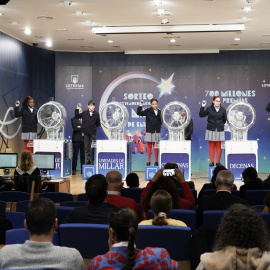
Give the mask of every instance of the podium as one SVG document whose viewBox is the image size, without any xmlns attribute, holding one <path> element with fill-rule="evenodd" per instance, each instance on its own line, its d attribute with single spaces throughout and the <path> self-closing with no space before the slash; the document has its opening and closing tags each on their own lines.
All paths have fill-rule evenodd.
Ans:
<svg viewBox="0 0 270 270">
<path fill-rule="evenodd" d="M 43 139 L 41 140 L 37 139 L 39 140 L 34 140 L 34 153 L 55 154 L 55 170 L 51 171 L 50 172 L 50 176 L 53 178 L 63 178 L 71 176 L 72 171 L 71 168 L 71 159 L 65 159 L 66 154 L 65 141 L 66 140 L 51 140 Z"/>
<path fill-rule="evenodd" d="M 228 170 L 232 171 L 235 177 L 235 180 L 241 181 L 242 178 L 242 174 L 243 170 L 249 167 L 254 167 L 258 172 L 258 142 L 254 140 L 250 140 L 248 141 L 226 141 L 225 144 L 225 165 Z"/>
<path fill-rule="evenodd" d="M 115 170 L 119 171 L 122 175 L 123 179 L 126 179 L 127 174 L 131 172 L 131 156 L 130 145 L 128 141 L 124 140 L 96 140 L 96 168 L 97 174 L 101 174 L 106 175 L 110 171 Z"/>
<path fill-rule="evenodd" d="M 184 174 L 186 182 L 191 180 L 191 141 L 186 140 L 182 141 L 162 140 L 160 142 L 160 159 L 161 169 L 168 162 L 172 162 L 176 163 L 181 170 L 184 169 Z"/>
</svg>

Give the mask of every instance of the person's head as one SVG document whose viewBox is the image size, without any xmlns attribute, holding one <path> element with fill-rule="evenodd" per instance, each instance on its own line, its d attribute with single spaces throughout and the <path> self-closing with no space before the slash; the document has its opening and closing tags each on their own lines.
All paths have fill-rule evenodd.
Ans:
<svg viewBox="0 0 270 270">
<path fill-rule="evenodd" d="M 213 98 L 212 103 L 214 107 L 219 107 L 221 103 L 221 100 L 219 96 L 213 96 Z"/>
<path fill-rule="evenodd" d="M 132 269 L 135 263 L 135 250 L 134 246 L 137 232 L 138 228 L 138 219 L 137 215 L 134 210 L 128 207 L 117 207 L 109 216 L 109 245 L 110 249 L 113 244 L 124 241 L 128 241 L 128 258 L 123 269 Z"/>
<path fill-rule="evenodd" d="M 166 219 L 169 213 L 171 212 L 172 208 L 172 198 L 170 194 L 167 191 L 163 190 L 157 190 L 152 196 L 150 202 L 150 206 L 154 214 L 153 225 L 168 225 L 168 222 L 167 224 Z"/>
<path fill-rule="evenodd" d="M 49 199 L 45 198 L 39 198 L 34 200 L 29 203 L 26 209 L 25 216 L 25 228 L 30 231 L 30 236 L 37 235 L 47 235 L 52 234 L 53 236 L 54 231 L 57 227 L 56 210 L 54 203 Z"/>
<path fill-rule="evenodd" d="M 233 189 L 234 185 L 234 175 L 231 171 L 227 170 L 221 170 L 217 175 L 216 181 L 215 183 L 217 190 L 222 190 L 220 189 L 227 190 L 231 191 Z"/>
<path fill-rule="evenodd" d="M 184 110 L 181 111 L 181 116 L 184 117 L 186 116 L 186 111 Z"/>
<path fill-rule="evenodd" d="M 123 185 L 122 178 L 122 174 L 114 169 L 106 174 L 106 180 L 108 184 L 108 190 L 113 191 L 120 191 L 122 189 Z"/>
<path fill-rule="evenodd" d="M 131 188 L 135 187 L 139 187 L 139 177 L 137 173 L 129 173 L 126 177 L 126 182 L 127 186 L 129 186 Z"/>
<path fill-rule="evenodd" d="M 32 154 L 28 151 L 23 151 L 21 154 L 21 156 L 20 169 L 25 172 L 26 172 L 32 168 L 32 167 L 36 165 L 35 164 L 33 160 Z"/>
<path fill-rule="evenodd" d="M 108 185 L 105 177 L 101 174 L 95 174 L 88 179 L 85 185 L 85 188 L 86 194 L 89 200 L 89 203 L 93 205 L 97 205 L 100 204 L 106 200 L 107 194 Z"/>
<path fill-rule="evenodd" d="M 83 112 L 82 107 L 78 107 L 80 108 L 78 109 L 80 114 Z"/>
<path fill-rule="evenodd" d="M 258 176 L 256 169 L 252 167 L 249 167 L 245 169 L 242 173 L 242 178 L 244 183 L 247 183 L 251 181 L 256 181 Z"/>
<path fill-rule="evenodd" d="M 144 207 L 146 210 L 150 209 L 150 201 L 153 194 L 158 190 L 164 190 L 168 192 L 171 196 L 172 197 L 173 209 L 178 209 L 179 207 L 179 194 L 177 188 L 175 184 L 170 178 L 165 176 L 162 176 L 154 182 L 153 183 L 148 193 L 145 197 L 143 201 Z"/>
<path fill-rule="evenodd" d="M 225 170 L 227 170 L 227 168 L 222 165 L 220 166 L 216 166 L 213 172 L 212 179 L 211 177 L 211 181 L 213 184 L 216 180 L 217 175 L 220 171 Z"/>
<path fill-rule="evenodd" d="M 254 248 L 256 247 L 263 251 L 270 251 L 270 244 L 267 230 L 265 225 L 259 213 L 252 209 L 243 205 L 239 204 L 233 204 L 229 209 L 229 211 L 224 214 L 217 232 L 216 238 L 213 250 L 215 251 L 220 250 L 230 245 L 231 246 L 247 249 Z"/>
<path fill-rule="evenodd" d="M 156 110 L 158 105 L 158 103 L 157 99 L 152 98 L 150 101 L 151 107 L 154 109 L 152 110 Z"/>
<path fill-rule="evenodd" d="M 22 107 L 26 109 L 29 107 L 32 108 L 34 107 L 34 100 L 31 96 L 27 96 L 24 100 L 22 104 Z"/>
<path fill-rule="evenodd" d="M 95 101 L 94 100 L 90 100 L 88 103 L 88 106 L 89 110 L 94 111 L 95 107 Z"/>
</svg>

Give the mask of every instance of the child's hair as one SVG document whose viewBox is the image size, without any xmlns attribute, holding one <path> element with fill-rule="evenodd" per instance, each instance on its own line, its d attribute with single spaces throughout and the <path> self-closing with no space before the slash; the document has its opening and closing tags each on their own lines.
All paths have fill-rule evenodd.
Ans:
<svg viewBox="0 0 270 270">
<path fill-rule="evenodd" d="M 167 220 L 166 222 L 167 215 L 171 212 L 172 208 L 172 198 L 170 194 L 167 191 L 163 190 L 157 190 L 152 196 L 150 202 L 150 206 L 152 210 L 155 215 L 155 217 L 152 222 L 153 225 L 168 225 Z"/>
<path fill-rule="evenodd" d="M 25 109 L 29 108 L 28 107 L 28 103 L 31 99 L 32 100 L 34 99 L 30 96 L 27 96 L 24 100 L 22 104 L 22 107 Z"/>
<path fill-rule="evenodd" d="M 129 173 L 126 177 L 126 182 L 127 186 L 131 187 L 129 188 L 135 187 L 139 187 L 139 178 L 137 174 L 138 173 Z"/>
<path fill-rule="evenodd" d="M 154 98 L 153 97 L 150 101 L 151 105 L 152 103 L 152 102 L 156 101 L 158 104 L 158 100 Z"/>
<path fill-rule="evenodd" d="M 32 167 L 36 165 L 35 164 L 33 160 L 32 154 L 28 151 L 23 151 L 21 154 L 21 158 L 20 169 L 25 172 L 26 172 L 32 168 Z"/>
<path fill-rule="evenodd" d="M 218 98 L 220 98 L 220 96 L 213 96 L 213 101 L 214 101 Z"/>
<path fill-rule="evenodd" d="M 95 105 L 95 101 L 94 100 L 90 100 L 88 103 L 88 105 Z"/>
</svg>

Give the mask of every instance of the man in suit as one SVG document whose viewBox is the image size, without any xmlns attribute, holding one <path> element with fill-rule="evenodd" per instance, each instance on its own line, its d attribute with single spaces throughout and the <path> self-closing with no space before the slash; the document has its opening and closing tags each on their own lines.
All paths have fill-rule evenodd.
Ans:
<svg viewBox="0 0 270 270">
<path fill-rule="evenodd" d="M 203 211 L 212 210 L 227 210 L 229 206 L 233 205 L 231 204 L 239 203 L 244 205 L 248 205 L 247 201 L 239 197 L 232 195 L 231 190 L 233 189 L 234 185 L 234 176 L 232 172 L 228 170 L 222 170 L 217 174 L 217 178 L 215 183 L 216 187 L 216 194 L 203 196 L 200 200 L 198 204 L 197 215 L 197 227 L 200 227 L 203 223 Z"/>
<path fill-rule="evenodd" d="M 82 119 L 80 118 L 73 117 L 71 120 L 72 127 L 73 129 L 72 140 L 73 148 L 72 167 L 72 175 L 75 175 L 76 173 L 77 161 L 79 150 L 80 152 L 80 157 L 81 167 L 85 162 L 85 154 L 84 143 L 84 139 L 82 135 L 81 129 L 82 125 Z M 82 112 L 82 108 L 80 106 L 79 108 L 79 114 L 83 113 Z"/>
<path fill-rule="evenodd" d="M 192 118 L 190 118 L 190 122 L 189 123 L 185 128 L 184 134 L 185 138 L 185 140 L 191 140 L 191 136 L 193 132 L 193 122 Z M 186 119 L 186 112 L 187 111 L 183 110 L 181 112 L 181 118 L 180 120 L 181 124 L 185 123 Z"/>
</svg>

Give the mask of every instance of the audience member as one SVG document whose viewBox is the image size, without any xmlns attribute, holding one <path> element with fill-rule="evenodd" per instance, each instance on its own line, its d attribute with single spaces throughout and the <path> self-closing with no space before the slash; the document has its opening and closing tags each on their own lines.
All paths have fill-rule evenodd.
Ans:
<svg viewBox="0 0 270 270">
<path fill-rule="evenodd" d="M 197 216 L 197 227 L 201 226 L 203 223 L 203 211 L 210 210 L 227 210 L 229 206 L 235 203 L 239 203 L 241 204 L 248 205 L 247 201 L 243 199 L 236 196 L 232 195 L 231 191 L 234 185 L 234 177 L 233 173 L 228 170 L 222 170 L 217 174 L 217 178 L 215 183 L 216 187 L 216 194 L 203 196 L 199 201 L 198 203 Z"/>
<path fill-rule="evenodd" d="M 0 244 L 5 244 L 5 234 L 6 230 L 12 229 L 13 227 L 12 228 L 12 223 L 6 218 L 4 209 L 3 209 L 1 205 L 0 206 Z"/>
<path fill-rule="evenodd" d="M 140 198 L 140 202 L 147 218 L 147 212 L 150 207 L 150 201 L 152 196 L 156 191 L 161 189 L 167 191 L 171 195 L 173 203 L 173 209 L 191 209 L 195 205 L 195 201 L 192 193 L 188 184 L 185 180 L 184 175 L 178 167 L 175 170 L 176 179 L 180 182 L 183 193 L 184 198 L 180 198 L 178 191 L 175 185 L 169 177 L 163 176 L 163 169 L 158 170 L 154 176 L 152 180 L 151 179 L 142 193 Z"/>
<path fill-rule="evenodd" d="M 114 170 L 107 173 L 106 178 L 108 185 L 108 191 L 107 202 L 119 207 L 120 206 L 124 206 L 129 207 L 135 211 L 138 217 L 139 221 L 143 220 L 144 219 L 140 210 L 137 204 L 133 199 L 124 197 L 121 196 L 121 188 L 122 190 L 124 184 L 122 180 L 122 174 L 119 172 Z"/>
<path fill-rule="evenodd" d="M 135 242 L 138 225 L 138 219 L 136 214 L 132 209 L 125 207 L 115 209 L 110 215 L 109 220 L 109 238 L 108 242 L 109 246 L 109 252 L 104 255 L 95 256 L 91 262 L 87 270 L 98 269 L 126 269 L 124 270 L 133 269 L 179 269 L 178 263 L 170 258 L 169 253 L 164 248 L 154 248 L 148 247 L 142 250 L 135 249 Z"/>
<path fill-rule="evenodd" d="M 105 176 L 97 174 L 90 177 L 85 184 L 85 188 L 89 203 L 87 206 L 79 207 L 75 208 L 74 210 L 70 212 L 64 221 L 64 223 L 85 223 L 104 224 L 108 224 L 108 216 L 112 211 L 116 207 L 108 202 L 105 202 L 107 194 L 108 185 Z"/>
<path fill-rule="evenodd" d="M 252 167 L 247 167 L 242 173 L 242 180 L 244 183 L 245 184 L 240 187 L 240 197 L 245 199 L 245 191 L 248 190 L 261 190 L 266 188 L 267 185 L 267 188 L 269 184 L 265 182 L 262 181 L 258 176 L 256 169 Z"/>
<path fill-rule="evenodd" d="M 137 173 L 129 173 L 126 177 L 126 183 L 129 188 L 139 188 L 139 177 Z"/>
<path fill-rule="evenodd" d="M 170 194 L 167 191 L 163 190 L 157 190 L 152 196 L 150 201 L 150 205 L 151 209 L 152 210 L 154 215 L 154 219 L 146 220 L 138 224 L 141 225 L 164 225 L 183 226 L 187 226 L 185 223 L 179 220 L 172 219 L 167 217 L 170 213 L 172 209 L 172 198 Z"/>
<path fill-rule="evenodd" d="M 64 247 L 54 246 L 52 242 L 55 230 L 58 227 L 56 215 L 56 208 L 52 201 L 46 198 L 40 198 L 30 202 L 27 207 L 26 212 L 26 218 L 24 224 L 26 229 L 29 230 L 30 240 L 28 240 L 23 244 L 7 245 L 0 249 L 0 269 L 42 269 L 46 268 L 61 269 L 68 269 L 72 270 L 77 269 L 85 270 L 85 265 L 82 257 L 76 249 Z"/>
<path fill-rule="evenodd" d="M 223 217 L 217 233 L 213 251 L 213 253 L 206 253 L 201 256 L 201 262 L 197 268 L 197 270 L 210 270 L 214 269 L 225 270 L 244 270 L 248 269 L 265 270 L 270 269 L 270 247 L 269 236 L 264 224 L 259 214 L 252 209 L 240 204 L 234 204 Z"/>
</svg>

